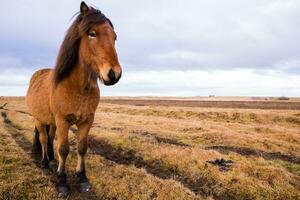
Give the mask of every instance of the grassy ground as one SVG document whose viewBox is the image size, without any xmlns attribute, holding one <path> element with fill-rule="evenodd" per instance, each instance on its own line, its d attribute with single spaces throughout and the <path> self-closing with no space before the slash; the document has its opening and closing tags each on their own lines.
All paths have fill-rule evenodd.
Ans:
<svg viewBox="0 0 300 200">
<path fill-rule="evenodd" d="M 68 159 L 68 172 L 72 193 L 69 199 L 226 199 L 300 199 L 300 110 L 294 110 L 207 108 L 149 105 L 126 105 L 106 103 L 101 103 L 96 113 L 96 118 L 89 137 L 89 148 L 87 158 L 87 174 L 93 187 L 91 192 L 87 194 L 79 194 L 74 176 L 76 161 L 76 129 L 74 126 L 69 134 L 71 147 L 71 153 Z M 39 169 L 37 160 L 30 153 L 33 127 L 31 116 L 27 114 L 24 99 L 2 99 L 0 103 L 9 102 L 5 109 L 1 109 L 0 132 L 0 199 L 56 199 L 55 178 L 55 164 L 52 168 L 52 173 L 46 175 Z M 220 162 L 221 157 L 229 163 Z"/>
</svg>

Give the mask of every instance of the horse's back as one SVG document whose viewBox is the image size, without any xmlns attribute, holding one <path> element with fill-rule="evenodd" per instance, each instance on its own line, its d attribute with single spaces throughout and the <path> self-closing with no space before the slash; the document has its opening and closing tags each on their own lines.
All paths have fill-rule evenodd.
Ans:
<svg viewBox="0 0 300 200">
<path fill-rule="evenodd" d="M 51 69 L 42 69 L 37 71 L 32 75 L 29 86 L 26 96 L 26 101 L 28 109 L 28 110 L 32 115 L 35 119 L 45 124 L 51 124 L 55 123 L 50 109 L 50 94 L 52 87 L 52 82 L 53 70 Z"/>
<path fill-rule="evenodd" d="M 44 68 L 46 69 L 41 69 L 36 71 L 32 76 L 30 82 L 30 86 L 29 84 L 30 88 L 32 85 L 41 81 L 43 77 L 47 76 L 49 73 L 50 72 L 53 70 L 49 68 Z"/>
</svg>

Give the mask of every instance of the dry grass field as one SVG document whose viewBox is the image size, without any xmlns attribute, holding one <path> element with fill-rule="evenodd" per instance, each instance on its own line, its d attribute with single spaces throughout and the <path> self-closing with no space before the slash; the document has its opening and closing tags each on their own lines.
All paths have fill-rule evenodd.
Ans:
<svg viewBox="0 0 300 200">
<path fill-rule="evenodd" d="M 242 100 L 223 103 L 212 101 L 208 104 L 197 104 L 197 100 L 175 100 L 179 102 L 155 100 L 156 102 L 140 99 L 123 99 L 119 101 L 115 99 L 104 99 L 98 107 L 95 121 L 90 133 L 87 159 L 87 174 L 92 185 L 91 193 L 83 194 L 77 192 L 74 173 L 76 164 L 76 127 L 70 130 L 69 137 L 71 152 L 67 161 L 69 180 L 72 193 L 69 199 L 118 199 L 131 200 L 158 199 L 162 200 L 169 199 L 211 199 L 222 200 L 263 199 L 294 200 L 300 198 L 300 103 L 295 100 L 286 102 L 274 101 L 267 103 L 263 100 L 254 102 Z M 55 184 L 56 180 L 55 173 L 56 165 L 52 166 L 50 174 L 43 174 L 39 167 L 39 163 L 31 154 L 31 145 L 33 129 L 33 119 L 26 111 L 24 98 L 1 98 L 0 104 L 9 103 L 1 110 L 0 131 L 0 199 L 57 199 Z"/>
</svg>

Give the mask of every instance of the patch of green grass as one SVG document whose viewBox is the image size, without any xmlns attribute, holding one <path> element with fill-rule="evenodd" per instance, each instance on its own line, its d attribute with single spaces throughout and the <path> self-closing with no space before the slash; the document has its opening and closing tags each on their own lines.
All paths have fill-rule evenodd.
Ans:
<svg viewBox="0 0 300 200">
<path fill-rule="evenodd" d="M 293 174 L 297 176 L 300 176 L 300 164 L 297 164 L 285 161 L 277 160 L 272 160 L 274 161 L 269 161 L 269 163 L 275 166 L 281 166 L 283 167 L 288 171 Z"/>
<path fill-rule="evenodd" d="M 300 176 L 300 164 L 294 164 L 289 162 L 285 162 L 284 165 L 288 171 L 292 173 L 297 176 Z"/>
</svg>

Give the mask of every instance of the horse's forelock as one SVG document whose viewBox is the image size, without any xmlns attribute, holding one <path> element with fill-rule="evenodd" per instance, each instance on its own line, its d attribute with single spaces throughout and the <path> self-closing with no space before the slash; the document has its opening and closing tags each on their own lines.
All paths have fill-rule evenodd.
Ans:
<svg viewBox="0 0 300 200">
<path fill-rule="evenodd" d="M 111 26 L 113 29 L 113 25 L 109 19 L 99 10 L 93 8 L 89 8 L 91 9 L 85 14 L 80 14 L 80 23 L 81 33 L 83 34 L 87 32 L 91 27 L 97 24 L 103 23 L 103 22 L 107 21 Z"/>
</svg>

